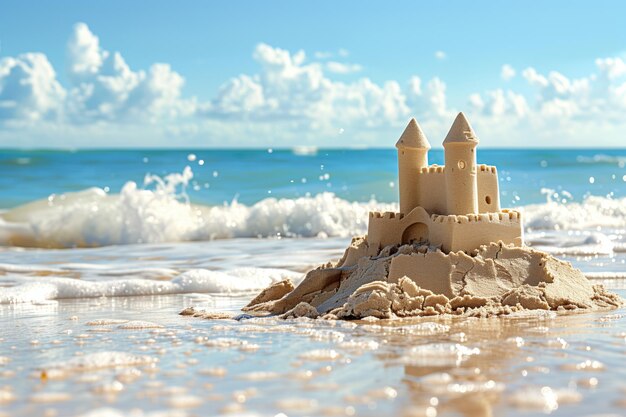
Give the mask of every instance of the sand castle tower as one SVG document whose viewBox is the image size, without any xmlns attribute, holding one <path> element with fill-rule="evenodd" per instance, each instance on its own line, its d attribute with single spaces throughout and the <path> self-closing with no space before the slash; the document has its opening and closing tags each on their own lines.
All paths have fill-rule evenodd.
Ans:
<svg viewBox="0 0 626 417">
<path fill-rule="evenodd" d="M 408 214 L 416 207 L 421 206 L 421 193 L 419 187 L 419 179 L 416 174 L 423 168 L 428 166 L 428 152 L 431 147 L 425 135 L 413 117 L 396 144 L 398 151 L 399 188 L 400 204 L 400 213 Z"/>
<path fill-rule="evenodd" d="M 478 190 L 477 175 L 476 148 L 478 140 L 467 119 L 463 113 L 459 113 L 449 131 L 443 143 L 445 151 L 445 173 L 447 189 L 446 196 L 447 214 L 465 215 L 466 214 L 478 214 Z"/>
<path fill-rule="evenodd" d="M 443 142 L 446 166 L 428 165 L 429 143 L 416 121 L 412 118 L 396 145 L 398 152 L 400 212 L 370 212 L 367 239 L 369 247 L 368 254 L 374 257 L 384 246 L 428 243 L 445 253 L 463 251 L 469 254 L 481 246 L 500 241 L 517 246 L 523 245 L 523 233 L 521 212 L 500 207 L 497 167 L 484 164 L 478 165 L 476 153 L 478 139 L 464 114 L 459 112 Z M 401 268 L 400 270 L 407 275 L 414 272 Z"/>
</svg>

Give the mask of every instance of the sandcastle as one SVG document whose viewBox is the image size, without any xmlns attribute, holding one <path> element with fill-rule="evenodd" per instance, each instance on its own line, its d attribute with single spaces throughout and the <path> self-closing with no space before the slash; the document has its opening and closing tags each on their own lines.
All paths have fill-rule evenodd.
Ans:
<svg viewBox="0 0 626 417">
<path fill-rule="evenodd" d="M 521 247 L 523 240 L 522 220 L 520 211 L 500 208 L 497 167 L 477 163 L 476 151 L 478 139 L 464 114 L 459 112 L 443 143 L 445 154 L 445 166 L 428 165 L 428 153 L 431 147 L 425 135 L 415 120 L 411 120 L 396 144 L 398 151 L 399 192 L 400 212 L 371 212 L 369 216 L 368 238 L 371 254 L 388 245 L 428 242 L 446 252 L 464 251 L 469 253 L 483 245 L 499 241 Z"/>
<path fill-rule="evenodd" d="M 335 319 L 381 318 L 385 319 L 446 314 L 484 317 L 504 315 L 526 310 L 562 310 L 614 308 L 624 303 L 620 297 L 587 279 L 584 274 L 569 263 L 524 245 L 521 212 L 500 207 L 497 170 L 494 166 L 478 165 L 476 161 L 477 138 L 464 114 L 460 112 L 443 142 L 446 166 L 428 165 L 429 143 L 416 121 L 412 119 L 397 143 L 398 153 L 400 212 L 369 213 L 368 235 L 354 238 L 340 259 L 322 265 L 309 271 L 297 287 L 287 280 L 270 285 L 242 309 L 254 313 L 280 315 L 284 318 L 301 317 Z M 215 313 L 185 309 L 181 314 L 215 318 Z"/>
</svg>

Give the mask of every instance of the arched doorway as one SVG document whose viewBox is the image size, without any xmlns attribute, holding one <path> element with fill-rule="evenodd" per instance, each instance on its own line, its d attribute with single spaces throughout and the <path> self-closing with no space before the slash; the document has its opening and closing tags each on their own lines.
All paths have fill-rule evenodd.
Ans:
<svg viewBox="0 0 626 417">
<path fill-rule="evenodd" d="M 402 243 L 405 244 L 421 242 L 425 242 L 429 240 L 429 235 L 428 228 L 426 224 L 420 222 L 416 222 L 407 227 L 403 233 L 402 238 Z"/>
</svg>

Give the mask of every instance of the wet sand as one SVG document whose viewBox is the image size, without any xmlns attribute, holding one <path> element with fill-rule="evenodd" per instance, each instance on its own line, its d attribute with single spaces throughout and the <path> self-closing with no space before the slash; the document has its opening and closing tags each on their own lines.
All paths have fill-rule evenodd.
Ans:
<svg viewBox="0 0 626 417">
<path fill-rule="evenodd" d="M 373 416 L 388 415 L 411 416 L 511 416 L 549 413 L 562 416 L 621 415 L 626 414 L 626 387 L 623 364 L 626 357 L 626 309 L 579 314 L 530 313 L 490 319 L 439 317 L 388 322 L 380 320 L 351 322 L 265 319 L 231 320 L 207 320 L 177 315 L 181 309 L 193 305 L 216 311 L 235 312 L 251 298 L 248 294 L 236 297 L 191 294 L 153 297 L 129 297 L 65 300 L 45 305 L 0 305 L 0 416 L 106 416 L 129 415 L 137 416 L 174 415 L 284 415 Z M 626 291 L 617 290 L 624 298 Z"/>
</svg>

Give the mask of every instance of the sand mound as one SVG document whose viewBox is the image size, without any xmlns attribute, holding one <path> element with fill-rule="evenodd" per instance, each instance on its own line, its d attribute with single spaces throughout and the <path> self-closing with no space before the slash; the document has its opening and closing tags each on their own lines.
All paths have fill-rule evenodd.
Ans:
<svg viewBox="0 0 626 417">
<path fill-rule="evenodd" d="M 246 307 L 244 311 L 266 312 L 286 317 L 362 318 L 367 317 L 389 318 L 447 314 L 474 316 L 493 316 L 531 309 L 560 310 L 612 308 L 622 305 L 623 300 L 615 294 L 606 291 L 602 285 L 593 285 L 577 268 L 546 253 L 525 247 L 516 247 L 493 243 L 482 247 L 470 255 L 460 252 L 446 254 L 436 248 L 424 245 L 387 246 L 373 256 L 367 256 L 369 248 L 366 238 L 355 238 L 339 262 L 325 264 L 309 272 L 299 286 L 295 288 L 286 280 L 265 290 Z"/>
</svg>

